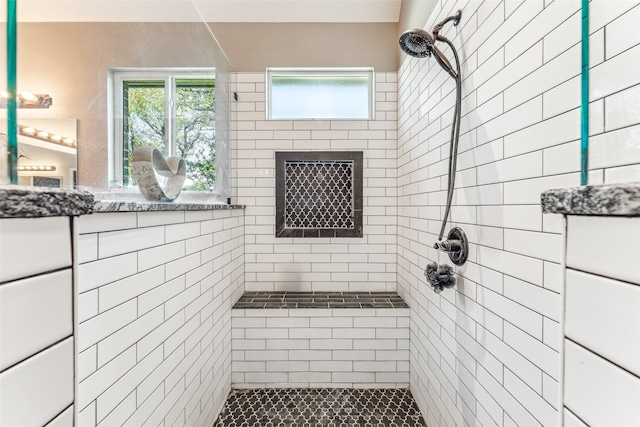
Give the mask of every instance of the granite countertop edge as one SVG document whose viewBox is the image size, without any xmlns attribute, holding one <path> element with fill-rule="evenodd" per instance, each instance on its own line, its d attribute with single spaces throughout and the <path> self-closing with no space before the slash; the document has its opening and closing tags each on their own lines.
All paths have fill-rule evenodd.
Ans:
<svg viewBox="0 0 640 427">
<path fill-rule="evenodd" d="M 614 216 L 621 216 L 640 217 L 640 183 L 626 183 L 624 184 L 616 184 L 554 189 L 544 191 L 541 195 L 542 212 L 569 215 Z"/>
<path fill-rule="evenodd" d="M 93 207 L 93 213 L 118 212 L 141 212 L 177 211 L 222 210 L 243 209 L 247 206 L 238 204 L 227 204 L 212 202 L 160 202 L 138 201 L 108 200 L 95 200 Z"/>
<path fill-rule="evenodd" d="M 86 190 L 78 190 L 12 185 L 0 185 L 0 218 L 28 218 L 58 216 L 75 216 L 93 213 L 94 195 Z"/>
<path fill-rule="evenodd" d="M 77 216 L 105 212 L 134 212 L 157 211 L 181 211 L 245 209 L 246 205 L 234 204 L 225 204 L 218 202 L 201 201 L 187 202 L 158 202 L 123 200 L 97 200 L 94 194 L 90 191 L 82 189 L 65 189 L 12 185 L 0 185 L 0 218 L 30 218 L 60 216 Z"/>
</svg>

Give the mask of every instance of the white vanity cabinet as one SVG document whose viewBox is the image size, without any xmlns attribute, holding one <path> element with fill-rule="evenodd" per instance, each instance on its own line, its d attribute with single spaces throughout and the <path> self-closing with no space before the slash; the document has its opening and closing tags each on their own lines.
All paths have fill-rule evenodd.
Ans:
<svg viewBox="0 0 640 427">
<path fill-rule="evenodd" d="M 74 427 L 74 372 L 75 368 L 74 317 L 74 226 L 78 214 L 88 211 L 93 202 L 85 193 L 69 190 L 26 189 L 18 186 L 0 187 L 0 427 Z M 81 203 L 65 203 L 68 194 L 82 197 Z"/>
<path fill-rule="evenodd" d="M 542 193 L 541 199 L 543 214 L 564 214 L 565 243 L 563 281 L 564 314 L 563 318 L 562 377 L 562 424 L 567 427 L 640 427 L 640 183 L 615 184 L 548 190 Z"/>
<path fill-rule="evenodd" d="M 640 217 L 588 216 L 568 215 L 567 220 L 567 242 L 565 287 L 564 394 L 564 426 L 640 426 Z"/>
</svg>

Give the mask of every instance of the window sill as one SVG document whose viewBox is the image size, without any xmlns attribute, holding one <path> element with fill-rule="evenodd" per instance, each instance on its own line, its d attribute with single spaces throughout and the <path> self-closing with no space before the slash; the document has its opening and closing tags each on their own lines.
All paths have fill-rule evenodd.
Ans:
<svg viewBox="0 0 640 427">
<path fill-rule="evenodd" d="M 95 201 L 93 208 L 93 212 L 132 212 L 155 211 L 181 211 L 215 210 L 244 209 L 245 205 L 227 204 L 217 193 L 207 192 L 182 192 L 176 201 L 170 202 L 147 201 L 137 189 L 133 190 L 119 189 L 115 191 L 105 192 L 98 192 L 94 193 Z"/>
</svg>

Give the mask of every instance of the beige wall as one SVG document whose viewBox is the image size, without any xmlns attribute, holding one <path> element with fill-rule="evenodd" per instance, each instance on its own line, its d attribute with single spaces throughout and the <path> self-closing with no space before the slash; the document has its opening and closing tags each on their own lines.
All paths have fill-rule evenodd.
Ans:
<svg viewBox="0 0 640 427">
<path fill-rule="evenodd" d="M 37 93 L 50 93 L 53 99 L 53 107 L 39 114 L 48 118 L 73 117 L 78 119 L 78 172 L 80 184 L 97 188 L 105 188 L 107 184 L 108 123 L 107 119 L 108 107 L 107 68 L 112 67 L 213 67 L 213 38 L 204 24 L 198 23 L 23 23 L 19 25 L 18 48 L 18 91 L 29 91 Z"/>
<path fill-rule="evenodd" d="M 18 90 L 52 94 L 53 106 L 48 110 L 37 113 L 46 118 L 74 117 L 78 119 L 78 172 L 80 184 L 96 188 L 106 188 L 108 184 L 108 103 L 107 68 L 112 67 L 212 67 L 218 65 L 215 41 L 203 23 L 21 23 L 19 27 Z M 267 67 L 281 67 L 372 66 L 378 71 L 397 71 L 397 24 L 211 24 L 233 66 L 239 71 L 263 71 Z"/>
<path fill-rule="evenodd" d="M 235 69 L 240 72 L 260 72 L 269 67 L 372 67 L 379 72 L 394 72 L 398 70 L 397 49 L 397 23 L 215 23 L 211 23 L 214 33 Z"/>
</svg>

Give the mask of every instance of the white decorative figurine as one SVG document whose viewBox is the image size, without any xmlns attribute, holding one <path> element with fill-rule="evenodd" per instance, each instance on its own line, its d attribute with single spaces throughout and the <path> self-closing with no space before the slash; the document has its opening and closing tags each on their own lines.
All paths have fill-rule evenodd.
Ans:
<svg viewBox="0 0 640 427">
<path fill-rule="evenodd" d="M 181 157 L 169 157 L 165 158 L 159 150 L 150 146 L 145 146 L 134 149 L 132 156 L 133 172 L 138 185 L 141 192 L 147 200 L 169 202 L 174 201 L 180 194 L 186 179 L 186 163 Z M 164 189 L 159 183 L 156 174 L 167 178 Z"/>
</svg>

